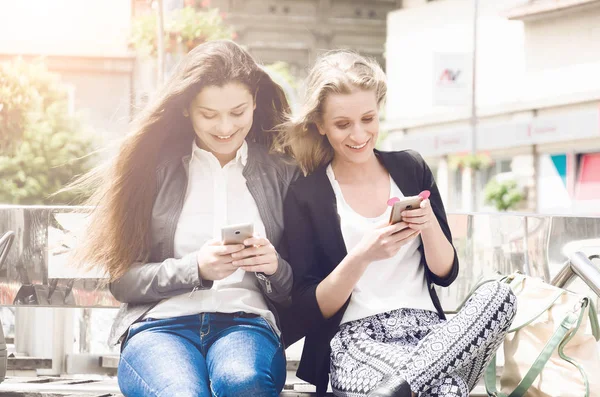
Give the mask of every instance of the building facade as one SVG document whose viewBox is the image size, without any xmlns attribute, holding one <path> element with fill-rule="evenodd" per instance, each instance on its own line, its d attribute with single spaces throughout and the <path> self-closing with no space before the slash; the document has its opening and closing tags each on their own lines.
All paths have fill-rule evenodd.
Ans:
<svg viewBox="0 0 600 397">
<path fill-rule="evenodd" d="M 319 53 L 326 50 L 340 48 L 351 48 L 365 55 L 373 57 L 384 66 L 384 44 L 386 40 L 386 20 L 388 13 L 402 6 L 402 0 L 371 0 L 367 1 L 353 0 L 212 0 L 210 6 L 217 7 L 227 14 L 227 21 L 233 25 L 237 34 L 236 41 L 245 46 L 257 59 L 266 64 L 281 61 L 288 63 L 293 74 L 299 77 L 305 77 L 307 69 Z"/>
<path fill-rule="evenodd" d="M 477 151 L 488 152 L 495 163 L 478 176 L 479 209 L 485 209 L 481 193 L 486 183 L 496 174 L 516 179 L 528 193 L 522 209 L 544 213 L 576 213 L 599 214 L 600 204 L 600 80 L 595 75 L 600 68 L 600 0 L 529 1 L 511 0 L 500 2 L 480 0 L 477 41 L 476 108 L 478 119 L 475 130 L 471 125 L 473 25 L 473 1 L 447 0 L 419 5 L 390 13 L 388 20 L 387 63 L 389 86 L 386 127 L 390 134 L 386 144 L 390 149 L 415 148 L 425 156 L 437 174 L 439 184 L 448 207 L 453 210 L 468 210 L 473 208 L 470 198 L 471 172 L 449 167 L 451 157 L 471 152 L 474 135 Z M 466 98 L 454 95 L 455 102 L 446 104 L 439 100 L 442 94 L 466 93 Z M 462 64 L 452 63 L 446 55 L 466 55 Z M 460 77 L 450 82 L 447 71 L 453 71 Z M 450 67 L 440 69 L 436 63 L 441 59 Z M 466 76 L 462 86 L 455 82 Z"/>
</svg>

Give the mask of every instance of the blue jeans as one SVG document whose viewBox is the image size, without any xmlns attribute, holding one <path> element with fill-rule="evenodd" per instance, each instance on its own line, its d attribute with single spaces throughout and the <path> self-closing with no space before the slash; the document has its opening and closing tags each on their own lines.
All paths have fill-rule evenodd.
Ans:
<svg viewBox="0 0 600 397">
<path fill-rule="evenodd" d="M 118 369 L 118 383 L 123 394 L 128 397 L 139 396 L 215 396 L 219 397 L 234 396 L 271 397 L 278 396 L 285 383 L 286 365 L 282 343 L 266 320 L 261 317 L 239 312 L 232 314 L 208 313 L 165 319 L 148 319 L 132 325 L 124 342 Z"/>
</svg>

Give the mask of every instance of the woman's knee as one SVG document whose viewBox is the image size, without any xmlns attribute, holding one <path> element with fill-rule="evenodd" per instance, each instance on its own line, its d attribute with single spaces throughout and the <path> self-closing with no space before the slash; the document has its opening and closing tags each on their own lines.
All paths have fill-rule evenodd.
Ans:
<svg viewBox="0 0 600 397">
<path fill-rule="evenodd" d="M 143 374 L 140 373 L 140 368 L 136 368 L 123 358 L 121 358 L 118 368 L 118 384 L 120 389 L 124 396 L 129 397 L 147 396 L 148 397 L 164 397 L 177 396 L 188 397 L 207 396 L 209 392 L 207 382 L 203 381 L 196 376 L 190 376 L 185 374 L 176 378 L 165 378 L 161 376 L 160 372 L 150 373 L 147 368 L 141 369 Z"/>
<path fill-rule="evenodd" d="M 516 297 L 509 285 L 505 283 L 497 281 L 490 281 L 480 286 L 476 289 L 475 294 L 485 297 L 488 299 L 493 300 L 514 306 L 516 301 Z"/>
<path fill-rule="evenodd" d="M 256 397 L 264 397 L 278 396 L 279 392 L 275 379 L 268 371 L 262 371 L 251 368 L 237 368 L 227 374 L 216 379 L 211 379 L 211 390 L 213 395 L 217 397 L 224 397 L 246 395 Z"/>
<path fill-rule="evenodd" d="M 495 301 L 495 304 L 488 304 L 484 305 L 486 310 L 495 310 L 497 319 L 510 324 L 513 320 L 516 313 L 516 308 L 517 300 L 516 296 L 508 284 L 496 281 L 491 281 L 477 288 L 476 293 L 491 303 Z"/>
</svg>

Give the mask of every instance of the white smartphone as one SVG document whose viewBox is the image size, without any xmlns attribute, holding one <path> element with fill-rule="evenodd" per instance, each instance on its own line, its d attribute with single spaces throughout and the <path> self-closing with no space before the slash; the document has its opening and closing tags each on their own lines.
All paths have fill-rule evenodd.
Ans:
<svg viewBox="0 0 600 397">
<path fill-rule="evenodd" d="M 414 196 L 412 197 L 406 197 L 394 203 L 390 216 L 390 225 L 392 225 L 402 221 L 401 213 L 406 210 L 408 210 L 420 208 L 421 203 L 423 200 L 423 198 L 419 196 Z"/>
<path fill-rule="evenodd" d="M 226 226 L 221 229 L 221 234 L 222 240 L 224 245 L 233 244 L 242 244 L 247 239 L 253 237 L 254 231 L 254 224 L 238 224 L 234 225 Z"/>
</svg>

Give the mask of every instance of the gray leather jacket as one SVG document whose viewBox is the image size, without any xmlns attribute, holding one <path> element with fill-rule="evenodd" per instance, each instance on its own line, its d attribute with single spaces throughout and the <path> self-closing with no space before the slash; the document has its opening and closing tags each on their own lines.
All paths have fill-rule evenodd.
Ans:
<svg viewBox="0 0 600 397">
<path fill-rule="evenodd" d="M 213 284 L 199 278 L 195 252 L 179 259 L 174 258 L 174 239 L 175 231 L 181 212 L 187 186 L 188 168 L 192 145 L 191 141 L 168 149 L 163 155 L 156 170 L 157 176 L 157 193 L 152 212 L 150 263 L 135 263 L 121 278 L 110 284 L 109 288 L 114 297 L 122 303 L 111 330 L 108 342 L 111 346 L 121 342 L 131 325 L 140 319 L 152 308 L 163 299 L 198 289 L 209 289 Z M 249 190 L 255 201 L 264 224 L 267 237 L 276 248 L 280 245 L 283 229 L 283 202 L 289 185 L 299 174 L 298 168 L 279 155 L 270 154 L 267 148 L 262 145 L 248 142 L 248 160 L 243 171 Z M 290 301 L 293 278 L 291 266 L 279 256 L 279 265 L 276 273 L 268 277 L 257 276 L 268 305 L 279 322 L 273 302 L 285 305 Z"/>
</svg>

